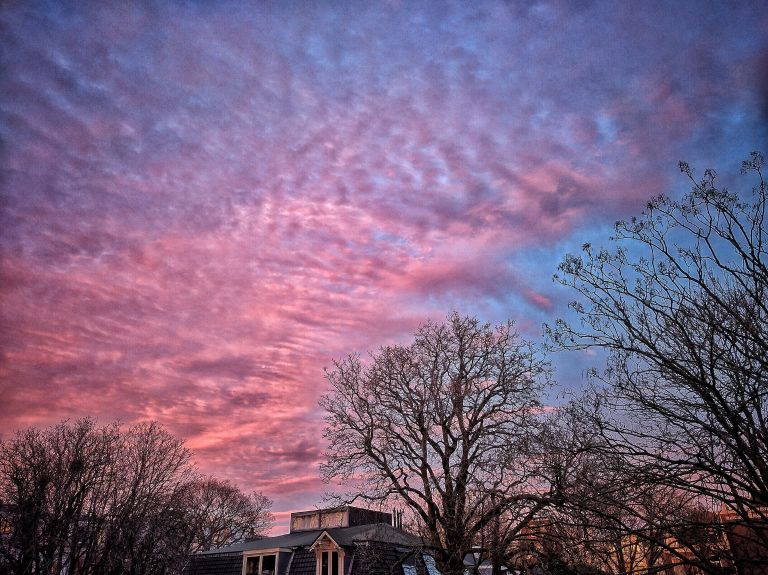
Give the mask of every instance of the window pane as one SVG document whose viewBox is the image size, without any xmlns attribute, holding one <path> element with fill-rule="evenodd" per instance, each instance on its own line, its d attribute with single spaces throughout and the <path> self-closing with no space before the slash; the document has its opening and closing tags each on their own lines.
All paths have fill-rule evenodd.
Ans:
<svg viewBox="0 0 768 575">
<path fill-rule="evenodd" d="M 259 561 L 260 557 L 251 557 L 247 558 L 246 569 L 246 575 L 258 575 L 259 565 Z"/>
<path fill-rule="evenodd" d="M 321 575 L 329 575 L 328 566 L 329 556 L 329 552 L 322 552 L 321 555 L 321 562 L 322 560 L 321 569 Z"/>
<path fill-rule="evenodd" d="M 262 557 L 261 575 L 274 575 L 276 562 L 276 555 L 266 555 Z"/>
<path fill-rule="evenodd" d="M 338 565 L 339 563 L 338 558 L 338 554 L 337 552 L 333 552 L 331 561 L 332 561 L 332 565 L 331 572 L 332 570 L 332 575 L 339 575 Z"/>
</svg>

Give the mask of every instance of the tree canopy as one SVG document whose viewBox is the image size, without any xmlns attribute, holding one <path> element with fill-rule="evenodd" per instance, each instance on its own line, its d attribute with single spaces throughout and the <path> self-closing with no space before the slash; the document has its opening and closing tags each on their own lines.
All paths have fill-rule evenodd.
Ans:
<svg viewBox="0 0 768 575">
<path fill-rule="evenodd" d="M 357 496 L 374 501 L 396 500 L 404 503 L 418 518 L 443 574 L 460 575 L 464 572 L 463 559 L 487 525 L 504 514 L 513 515 L 519 525 L 526 523 L 547 499 L 546 489 L 541 491 L 535 466 L 528 454 L 541 410 L 540 394 L 548 379 L 549 367 L 532 344 L 519 337 L 511 321 L 495 327 L 454 313 L 443 323 L 426 323 L 417 330 L 412 344 L 387 346 L 372 354 L 368 363 L 355 354 L 336 362 L 326 375 L 332 390 L 320 400 L 327 413 L 325 436 L 329 443 L 326 463 L 322 469 L 326 479 L 358 480 Z"/>
<path fill-rule="evenodd" d="M 735 194 L 719 185 L 715 171 L 707 170 L 698 181 L 690 167 L 681 161 L 680 170 L 692 181 L 692 191 L 679 201 L 668 197 L 654 198 L 640 217 L 616 223 L 612 250 L 584 245 L 582 255 L 567 255 L 556 278 L 581 296 L 571 304 L 576 321 L 559 321 L 548 332 L 555 344 L 568 349 L 600 348 L 608 352 L 607 368 L 591 372 L 598 384 L 589 400 L 577 402 L 572 407 L 599 430 L 601 441 L 595 444 L 606 454 L 619 458 L 636 479 L 666 491 L 700 509 L 699 522 L 712 524 L 723 509 L 753 529 L 752 534 L 766 547 L 768 508 L 768 237 L 766 230 L 766 184 L 762 175 L 763 155 L 754 152 L 741 169 L 757 179 L 751 193 Z M 699 565 L 709 568 L 708 557 L 699 554 Z"/>
<path fill-rule="evenodd" d="M 0 443 L 0 572 L 22 575 L 65 573 L 72 575 L 169 575 L 181 572 L 191 552 L 228 544 L 265 532 L 271 523 L 268 500 L 260 494 L 247 497 L 231 484 L 214 478 L 200 478 L 182 441 L 153 421 L 124 429 L 118 424 L 99 426 L 91 418 L 73 422 L 66 421 L 47 429 L 29 428 Z"/>
</svg>

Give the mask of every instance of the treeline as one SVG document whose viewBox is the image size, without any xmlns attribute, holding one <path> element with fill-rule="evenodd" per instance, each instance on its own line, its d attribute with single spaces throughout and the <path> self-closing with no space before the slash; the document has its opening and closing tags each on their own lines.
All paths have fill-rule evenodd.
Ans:
<svg viewBox="0 0 768 575">
<path fill-rule="evenodd" d="M 27 429 L 0 443 L 0 573 L 20 575 L 161 575 L 181 573 L 190 554 L 265 534 L 272 524 L 271 501 L 261 494 L 246 495 L 230 482 L 199 475 L 192 462 L 190 452 L 181 441 L 156 423 L 144 423 L 125 429 L 117 424 L 101 426 L 89 418 L 44 429 Z"/>
</svg>

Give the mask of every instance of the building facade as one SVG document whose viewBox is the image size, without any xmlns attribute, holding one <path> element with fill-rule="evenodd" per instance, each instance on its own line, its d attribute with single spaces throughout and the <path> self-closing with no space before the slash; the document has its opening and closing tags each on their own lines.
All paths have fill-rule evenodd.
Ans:
<svg viewBox="0 0 768 575">
<path fill-rule="evenodd" d="M 198 554 L 192 557 L 186 571 L 188 575 L 426 575 L 434 570 L 431 557 L 421 552 L 421 540 L 393 526 L 391 514 L 349 506 L 336 508 L 292 513 L 289 533 L 250 541 Z"/>
</svg>

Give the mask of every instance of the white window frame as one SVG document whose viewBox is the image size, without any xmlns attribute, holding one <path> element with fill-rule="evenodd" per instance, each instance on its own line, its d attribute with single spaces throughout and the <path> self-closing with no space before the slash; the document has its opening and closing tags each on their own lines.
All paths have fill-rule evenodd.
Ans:
<svg viewBox="0 0 768 575">
<path fill-rule="evenodd" d="M 332 554 L 337 552 L 337 566 L 338 568 L 337 575 L 344 575 L 344 554 L 342 549 L 332 549 L 326 548 L 316 550 L 316 575 L 322 575 L 322 554 L 329 553 L 328 571 L 327 575 L 333 575 L 332 562 Z"/>
<path fill-rule="evenodd" d="M 261 575 L 262 569 L 263 556 L 274 555 L 275 557 L 275 566 L 274 575 L 278 575 L 279 571 L 280 553 L 286 551 L 290 552 L 290 549 L 278 548 L 273 548 L 269 549 L 262 549 L 251 551 L 244 551 L 243 555 L 241 575 L 246 575 L 248 559 L 251 558 L 259 557 L 259 569 L 257 575 Z"/>
</svg>

